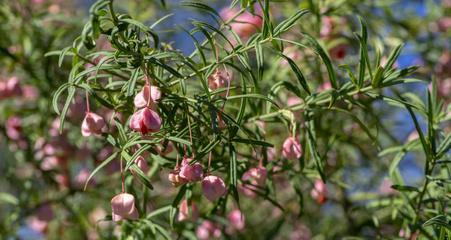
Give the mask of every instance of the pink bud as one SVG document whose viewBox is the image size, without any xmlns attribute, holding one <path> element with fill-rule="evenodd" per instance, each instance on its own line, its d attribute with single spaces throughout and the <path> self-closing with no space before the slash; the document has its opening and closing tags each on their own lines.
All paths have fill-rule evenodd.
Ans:
<svg viewBox="0 0 451 240">
<path fill-rule="evenodd" d="M 202 179 L 203 173 L 203 169 L 201 164 L 197 163 L 190 165 L 189 163 L 192 159 L 187 158 L 185 157 L 182 162 L 182 164 L 179 175 L 187 180 L 187 181 L 192 182 L 199 181 Z"/>
<path fill-rule="evenodd" d="M 145 173 L 147 173 L 149 171 L 149 167 L 147 161 L 143 158 L 145 157 L 140 156 L 135 160 L 135 164 Z"/>
<path fill-rule="evenodd" d="M 322 83 L 318 88 L 318 92 L 326 91 L 327 90 L 332 89 L 332 86 L 330 82 L 329 81 Z"/>
<path fill-rule="evenodd" d="M 440 96 L 447 98 L 451 98 L 451 77 L 449 78 L 448 78 L 441 80 L 437 82 L 437 90 Z"/>
<path fill-rule="evenodd" d="M 303 152 L 302 147 L 296 140 L 296 139 L 292 137 L 289 137 L 284 141 L 283 146 L 282 153 L 283 157 L 289 160 L 295 160 L 301 157 Z"/>
<path fill-rule="evenodd" d="M 221 237 L 222 234 L 220 229 L 217 225 L 212 222 L 208 220 L 206 220 L 202 222 L 202 224 L 197 227 L 196 231 L 196 235 L 198 239 L 203 240 L 207 240 Z"/>
<path fill-rule="evenodd" d="M 231 79 L 229 72 L 217 70 L 216 72 L 208 77 L 208 86 L 211 92 L 212 91 L 222 88 L 225 88 L 229 86 Z M 226 93 L 225 91 L 221 93 L 221 96 L 226 96 L 227 91 Z"/>
<path fill-rule="evenodd" d="M 325 17 L 322 17 L 322 24 L 320 32 L 320 36 L 323 38 L 328 38 L 332 35 L 334 24 L 332 17 L 327 16 L 323 16 Z"/>
<path fill-rule="evenodd" d="M 113 220 L 114 221 L 119 221 L 123 219 L 128 219 L 135 220 L 139 217 L 138 214 L 137 210 L 135 206 L 135 199 L 133 195 L 126 193 L 122 193 L 113 197 L 111 201 Z"/>
<path fill-rule="evenodd" d="M 169 181 L 171 182 L 173 186 L 177 187 L 184 184 L 188 182 L 187 180 L 179 175 L 180 170 L 176 169 L 178 170 L 171 171 L 168 176 Z"/>
<path fill-rule="evenodd" d="M 236 230 L 243 230 L 245 226 L 245 218 L 244 216 L 239 209 L 235 209 L 228 214 L 228 220 L 232 228 Z"/>
<path fill-rule="evenodd" d="M 86 168 L 82 168 L 77 174 L 75 177 L 75 182 L 74 180 L 75 185 L 77 188 L 81 188 L 84 186 L 90 175 L 90 171 Z M 92 178 L 89 183 L 91 184 L 89 185 L 94 185 L 95 183 L 95 182 Z"/>
<path fill-rule="evenodd" d="M 246 196 L 250 197 L 254 197 L 255 195 L 254 191 L 258 190 L 259 187 L 264 187 L 266 183 L 267 173 L 267 172 L 266 168 L 262 167 L 255 167 L 257 168 L 252 168 L 245 172 L 242 177 L 241 180 L 243 181 L 243 185 L 240 189 Z"/>
<path fill-rule="evenodd" d="M 161 119 L 157 112 L 156 112 L 151 109 L 146 107 L 140 110 L 139 110 L 132 115 L 130 121 L 130 128 L 135 131 L 140 132 L 144 135 L 150 132 L 156 132 L 160 130 L 161 126 Z"/>
<path fill-rule="evenodd" d="M 263 23 L 263 18 L 258 15 L 254 15 L 248 12 L 244 12 L 235 18 L 233 22 L 229 24 L 231 28 L 236 34 L 242 38 L 247 38 L 261 27 Z M 225 21 L 230 19 L 238 12 L 237 9 L 223 9 L 220 14 Z M 259 14 L 262 12 L 260 8 L 256 7 L 256 13 Z"/>
<path fill-rule="evenodd" d="M 96 114 L 91 112 L 87 112 L 83 121 L 82 126 L 82 135 L 86 137 L 92 135 L 92 134 L 97 135 L 101 134 L 102 132 L 106 131 L 106 125 L 104 119 L 100 116 Z"/>
<path fill-rule="evenodd" d="M 199 218 L 199 213 L 197 208 L 193 201 L 193 203 L 191 203 L 191 208 L 188 204 L 188 201 L 185 199 L 181 202 L 178 215 L 177 220 L 180 221 L 190 220 L 195 221 Z"/>
<path fill-rule="evenodd" d="M 22 121 L 19 117 L 13 116 L 9 118 L 8 118 L 5 125 L 6 131 L 7 136 L 12 140 L 18 140 L 22 138 Z"/>
<path fill-rule="evenodd" d="M 18 96 L 22 95 L 22 89 L 20 85 L 20 83 L 17 77 L 12 77 L 6 81 L 6 86 L 7 96 L 13 97 L 14 96 Z"/>
<path fill-rule="evenodd" d="M 314 188 L 311 191 L 311 196 L 320 204 L 322 204 L 326 202 L 327 200 L 327 196 L 328 192 L 326 184 L 321 180 L 319 179 L 317 179 L 314 184 Z"/>
<path fill-rule="evenodd" d="M 219 177 L 217 176 L 210 175 L 205 177 L 202 181 L 202 187 L 204 195 L 207 199 L 213 202 L 217 200 L 219 198 L 225 195 L 227 191 L 224 181 Z"/>
<path fill-rule="evenodd" d="M 161 97 L 161 92 L 158 87 L 154 86 L 151 86 L 147 84 L 145 85 L 144 85 L 141 91 L 136 95 L 134 99 L 134 103 L 135 107 L 139 108 L 143 108 L 150 105 L 151 104 L 158 101 Z"/>
<path fill-rule="evenodd" d="M 383 195 L 392 195 L 398 193 L 391 187 L 393 184 L 393 182 L 389 179 L 384 179 L 380 185 L 379 184 L 378 192 Z"/>
</svg>

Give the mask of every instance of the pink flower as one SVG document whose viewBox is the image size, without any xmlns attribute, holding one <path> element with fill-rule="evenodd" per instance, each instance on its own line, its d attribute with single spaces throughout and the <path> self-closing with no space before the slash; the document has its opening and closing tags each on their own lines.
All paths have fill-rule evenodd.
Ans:
<svg viewBox="0 0 451 240">
<path fill-rule="evenodd" d="M 91 112 L 87 112 L 83 121 L 81 130 L 82 134 L 82 135 L 86 137 L 94 134 L 95 135 L 100 135 L 101 133 L 106 131 L 106 125 L 104 119 L 100 116 L 96 114 Z"/>
<path fill-rule="evenodd" d="M 228 219 L 229 223 L 234 230 L 243 230 L 245 226 L 245 217 L 241 212 L 239 209 L 235 209 L 228 214 Z"/>
<path fill-rule="evenodd" d="M 114 221 L 119 221 L 125 219 L 135 220 L 139 218 L 138 212 L 135 206 L 135 199 L 133 195 L 126 193 L 122 193 L 113 197 L 111 201 L 112 213 L 113 222 Z"/>
<path fill-rule="evenodd" d="M 190 165 L 189 163 L 192 159 L 187 158 L 185 157 L 182 162 L 182 164 L 179 175 L 183 178 L 190 182 L 200 181 L 202 179 L 203 173 L 203 169 L 201 164 L 197 163 Z"/>
<path fill-rule="evenodd" d="M 75 177 L 75 185 L 77 188 L 81 188 L 84 186 L 90 175 L 90 171 L 86 168 L 82 168 L 77 174 Z M 93 178 L 91 178 L 90 183 L 91 186 L 95 184 L 95 182 Z"/>
<path fill-rule="evenodd" d="M 378 191 L 380 194 L 385 195 L 391 195 L 396 194 L 396 191 L 392 188 L 390 187 L 394 184 L 393 183 L 392 181 L 388 179 L 384 179 L 380 185 Z"/>
<path fill-rule="evenodd" d="M 191 203 L 191 208 L 188 204 L 188 201 L 185 199 L 181 202 L 178 215 L 177 220 L 180 221 L 190 220 L 195 221 L 199 218 L 199 211 L 194 203 L 195 202 Z"/>
<path fill-rule="evenodd" d="M 448 78 L 441 80 L 437 82 L 437 90 L 440 96 L 445 97 L 451 98 L 451 77 L 449 78 Z"/>
<path fill-rule="evenodd" d="M 227 191 L 224 181 L 219 177 L 217 176 L 210 175 L 203 178 L 202 183 L 201 182 L 203 192 L 205 197 L 212 202 L 216 201 L 219 198 L 225 195 Z"/>
<path fill-rule="evenodd" d="M 136 95 L 134 99 L 134 103 L 135 107 L 139 108 L 143 108 L 147 106 L 150 106 L 156 102 L 161 98 L 161 92 L 158 87 L 154 86 L 151 86 L 147 84 L 145 85 L 144 85 L 141 91 Z"/>
<path fill-rule="evenodd" d="M 319 86 L 317 91 L 320 92 L 325 91 L 333 88 L 332 87 L 332 86 L 330 82 L 328 81 L 323 83 Z"/>
<path fill-rule="evenodd" d="M 303 152 L 302 147 L 298 141 L 293 137 L 289 137 L 284 141 L 282 149 L 282 153 L 283 157 L 289 160 L 294 160 L 298 159 L 302 156 Z"/>
<path fill-rule="evenodd" d="M 188 182 L 187 180 L 179 175 L 180 171 L 181 170 L 177 169 L 173 171 L 171 171 L 168 175 L 168 179 L 171 183 L 173 186 L 177 187 L 184 184 Z"/>
<path fill-rule="evenodd" d="M 311 196 L 320 204 L 322 204 L 326 202 L 327 201 L 327 197 L 328 191 L 326 184 L 322 181 L 323 180 L 317 179 L 314 184 L 314 188 L 311 191 Z"/>
<path fill-rule="evenodd" d="M 440 32 L 447 32 L 451 27 L 451 17 L 444 17 L 440 18 L 437 22 L 437 25 Z"/>
<path fill-rule="evenodd" d="M 331 37 L 331 36 L 333 32 L 334 22 L 332 18 L 333 17 L 328 16 L 324 16 L 323 18 L 322 16 L 322 24 L 320 32 L 320 36 L 323 38 L 327 38 Z"/>
<path fill-rule="evenodd" d="M 135 131 L 140 132 L 144 135 L 150 132 L 156 132 L 160 130 L 161 126 L 161 119 L 157 112 L 156 112 L 151 109 L 146 107 L 140 110 L 139 110 L 132 115 L 130 121 L 130 128 Z"/>
<path fill-rule="evenodd" d="M 254 191 L 258 189 L 260 186 L 260 188 L 265 186 L 266 182 L 267 175 L 267 171 L 266 168 L 262 167 L 255 167 L 257 168 L 252 168 L 245 172 L 242 177 L 241 180 L 243 181 L 243 185 L 241 189 L 245 195 L 251 197 L 255 196 L 255 195 Z"/>
<path fill-rule="evenodd" d="M 14 97 L 22 95 L 22 89 L 20 85 L 20 83 L 17 77 L 12 77 L 8 79 L 8 80 L 0 82 L 0 100 L 12 97 Z"/>
<path fill-rule="evenodd" d="M 263 22 L 263 18 L 259 15 L 262 12 L 260 8 L 255 8 L 258 14 L 254 15 L 249 12 L 245 12 L 237 17 L 229 24 L 231 28 L 239 37 L 244 38 L 248 38 L 260 28 L 262 27 Z M 231 9 L 223 9 L 220 14 L 222 18 L 226 21 L 230 20 L 232 17 L 238 13 L 238 9 Z"/>
<path fill-rule="evenodd" d="M 335 59 L 339 60 L 344 59 L 347 53 L 347 46 L 343 44 L 339 44 L 341 45 L 338 45 L 329 50 L 329 53 L 332 58 Z"/>
<path fill-rule="evenodd" d="M 22 121 L 19 117 L 13 116 L 8 118 L 5 125 L 6 131 L 7 136 L 12 140 L 20 140 L 22 137 Z"/>
<path fill-rule="evenodd" d="M 140 156 L 135 160 L 135 164 L 145 173 L 147 173 L 149 171 L 149 167 L 147 161 L 143 158 L 145 157 Z"/>
<path fill-rule="evenodd" d="M 197 227 L 196 232 L 196 236 L 201 240 L 207 240 L 221 237 L 222 234 L 220 229 L 217 225 L 212 222 L 208 220 L 206 220 L 202 222 L 202 224 Z"/>
<path fill-rule="evenodd" d="M 43 205 L 37 209 L 36 215 L 31 217 L 27 220 L 27 225 L 33 230 L 37 232 L 43 233 L 47 230 L 48 224 L 53 218 L 54 216 L 53 211 L 50 205 L 49 204 L 45 204 Z"/>
<path fill-rule="evenodd" d="M 231 77 L 229 73 L 230 72 L 217 70 L 216 72 L 208 77 L 208 86 L 211 92 L 212 91 L 222 88 L 225 88 L 229 86 L 230 85 Z M 220 95 L 224 97 L 227 95 L 227 92 L 225 91 L 220 94 Z"/>
</svg>

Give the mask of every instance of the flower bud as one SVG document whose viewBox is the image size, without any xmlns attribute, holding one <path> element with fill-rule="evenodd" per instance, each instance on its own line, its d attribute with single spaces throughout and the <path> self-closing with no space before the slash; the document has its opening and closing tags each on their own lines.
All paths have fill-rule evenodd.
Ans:
<svg viewBox="0 0 451 240">
<path fill-rule="evenodd" d="M 145 173 L 147 173 L 149 171 L 149 167 L 147 161 L 143 158 L 145 157 L 140 156 L 134 161 L 137 166 Z"/>
<path fill-rule="evenodd" d="M 301 157 L 303 152 L 302 147 L 296 140 L 295 138 L 291 137 L 289 137 L 284 141 L 283 146 L 282 153 L 283 157 L 289 160 L 295 160 Z"/>
<path fill-rule="evenodd" d="M 231 79 L 230 75 L 227 71 L 223 71 L 217 70 L 216 72 L 208 77 L 208 86 L 211 92 L 212 91 L 222 88 L 225 88 L 229 86 Z M 220 95 L 224 97 L 225 97 L 227 92 L 223 91 Z"/>
<path fill-rule="evenodd" d="M 9 118 L 8 118 L 5 125 L 6 131 L 6 135 L 12 140 L 20 140 L 22 137 L 22 121 L 19 117 L 13 116 Z"/>
<path fill-rule="evenodd" d="M 203 240 L 215 239 L 220 238 L 222 234 L 220 229 L 217 225 L 212 222 L 208 220 L 206 220 L 202 222 L 202 224 L 197 227 L 196 231 L 196 235 L 198 239 Z"/>
<path fill-rule="evenodd" d="M 151 86 L 147 84 L 145 85 L 144 85 L 141 91 L 136 95 L 134 99 L 134 103 L 135 107 L 139 108 L 143 108 L 147 106 L 150 106 L 156 102 L 161 98 L 161 92 L 159 88 L 155 86 Z"/>
<path fill-rule="evenodd" d="M 98 135 L 105 131 L 106 131 L 106 125 L 104 119 L 100 116 L 94 113 L 88 112 L 87 112 L 83 121 L 81 130 L 82 134 L 82 135 L 86 137 L 95 134 L 93 135 Z"/>
<path fill-rule="evenodd" d="M 199 181 L 202 179 L 203 173 L 203 169 L 201 164 L 197 163 L 190 165 L 189 162 L 193 159 L 185 158 L 184 158 L 182 162 L 182 164 L 179 175 L 187 180 L 187 181 L 192 182 Z"/>
<path fill-rule="evenodd" d="M 245 172 L 243 175 L 241 179 L 243 183 L 241 190 L 246 196 L 250 197 L 254 197 L 255 195 L 254 191 L 255 191 L 260 187 L 264 187 L 266 182 L 267 175 L 267 171 L 266 168 L 262 167 L 255 167 L 257 168 L 252 168 Z"/>
<path fill-rule="evenodd" d="M 217 176 L 210 175 L 203 178 L 202 183 L 201 182 L 203 192 L 205 197 L 212 202 L 216 201 L 219 198 L 225 195 L 227 191 L 224 181 L 219 177 Z"/>
<path fill-rule="evenodd" d="M 314 184 L 314 188 L 311 191 L 311 196 L 320 204 L 322 204 L 326 202 L 327 200 L 327 194 L 328 192 L 326 184 L 321 180 L 319 179 L 317 180 L 316 180 Z"/>
<path fill-rule="evenodd" d="M 119 221 L 123 219 L 128 219 L 135 220 L 139 218 L 137 210 L 135 206 L 135 199 L 133 195 L 126 193 L 122 193 L 113 197 L 111 201 L 113 220 L 114 221 Z"/>
<path fill-rule="evenodd" d="M 243 230 L 245 226 L 245 218 L 244 216 L 239 209 L 235 209 L 228 214 L 228 219 L 229 223 L 234 230 Z"/>
<path fill-rule="evenodd" d="M 188 204 L 188 202 L 186 199 L 181 202 L 178 215 L 177 218 L 178 221 L 182 221 L 189 220 L 196 221 L 199 217 L 199 212 L 195 204 L 196 203 L 191 203 L 191 208 Z"/>
<path fill-rule="evenodd" d="M 156 112 L 151 109 L 146 107 L 140 110 L 139 110 L 132 115 L 130 121 L 130 128 L 135 131 L 140 132 L 144 135 L 150 132 L 156 132 L 160 130 L 161 126 L 161 119 L 157 112 Z"/>
</svg>

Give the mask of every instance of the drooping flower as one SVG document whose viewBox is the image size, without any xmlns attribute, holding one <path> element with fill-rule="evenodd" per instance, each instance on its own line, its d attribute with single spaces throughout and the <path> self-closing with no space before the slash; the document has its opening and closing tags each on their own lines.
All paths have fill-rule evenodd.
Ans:
<svg viewBox="0 0 451 240">
<path fill-rule="evenodd" d="M 207 220 L 205 220 L 197 227 L 196 231 L 196 235 L 198 239 L 203 240 L 215 239 L 220 238 L 222 234 L 220 228 L 215 224 L 211 221 Z"/>
<path fill-rule="evenodd" d="M 147 106 L 154 107 L 154 105 L 161 97 L 161 92 L 159 88 L 155 86 L 152 86 L 148 84 L 145 84 L 140 92 L 136 95 L 134 99 L 134 103 L 135 107 L 139 108 L 143 108 Z"/>
<path fill-rule="evenodd" d="M 182 162 L 182 166 L 181 166 L 179 175 L 184 178 L 188 181 L 190 182 L 194 182 L 202 180 L 203 173 L 203 169 L 201 164 L 197 163 L 190 165 L 190 161 L 193 159 L 187 158 L 185 157 Z"/>
<path fill-rule="evenodd" d="M 22 95 L 22 88 L 19 81 L 17 77 L 14 76 L 5 81 L 0 81 L 0 100 L 3 99 L 20 96 Z"/>
<path fill-rule="evenodd" d="M 22 119 L 16 116 L 11 116 L 13 117 L 8 118 L 5 125 L 6 131 L 6 135 L 12 140 L 20 140 L 22 137 Z"/>
<path fill-rule="evenodd" d="M 156 132 L 160 130 L 161 126 L 161 119 L 157 112 L 149 108 L 145 107 L 145 108 L 139 110 L 132 115 L 130 119 L 130 128 L 135 131 L 140 132 L 144 135 L 150 132 Z"/>
<path fill-rule="evenodd" d="M 176 169 L 172 171 L 168 174 L 168 179 L 171 183 L 173 186 L 177 187 L 184 184 L 188 182 L 189 181 L 179 175 L 180 171 L 180 169 Z"/>
<path fill-rule="evenodd" d="M 137 166 L 145 173 L 147 173 L 149 171 L 149 167 L 147 162 L 144 158 L 143 156 L 140 156 L 134 161 Z"/>
<path fill-rule="evenodd" d="M 259 7 L 255 7 L 255 15 L 249 12 L 245 12 L 236 17 L 233 21 L 229 24 L 232 30 L 239 36 L 244 39 L 248 38 L 259 29 L 263 26 L 263 18 L 260 16 L 262 11 Z M 222 10 L 220 14 L 222 18 L 226 21 L 230 20 L 234 16 L 238 13 L 238 10 L 234 8 L 232 9 L 228 8 L 223 10 Z"/>
<path fill-rule="evenodd" d="M 237 230 L 239 231 L 244 229 L 245 225 L 245 217 L 239 209 L 235 209 L 228 214 L 228 219 L 230 226 L 234 229 L 232 230 Z"/>
<path fill-rule="evenodd" d="M 191 203 L 191 206 L 189 206 L 188 202 L 185 198 L 181 203 L 180 205 L 179 212 L 177 218 L 178 221 L 182 221 L 189 220 L 196 221 L 199 217 L 199 212 L 194 202 Z"/>
<path fill-rule="evenodd" d="M 283 142 L 282 153 L 283 157 L 289 160 L 295 160 L 301 157 L 303 152 L 302 147 L 298 141 L 293 137 L 289 137 Z"/>
<path fill-rule="evenodd" d="M 241 179 L 243 181 L 243 185 L 240 189 L 246 196 L 250 197 L 254 197 L 255 195 L 254 191 L 265 186 L 266 182 L 267 175 L 267 171 L 266 168 L 262 167 L 256 167 L 248 170 L 244 173 Z"/>
<path fill-rule="evenodd" d="M 92 135 L 98 135 L 106 131 L 106 124 L 103 118 L 100 116 L 96 114 L 91 112 L 87 112 L 83 121 L 81 129 L 82 135 L 86 137 Z"/>
<path fill-rule="evenodd" d="M 221 178 L 217 176 L 210 175 L 203 178 L 202 183 L 201 183 L 204 196 L 209 200 L 213 202 L 217 200 L 219 198 L 225 195 L 227 191 L 227 189 L 224 182 Z"/>
<path fill-rule="evenodd" d="M 222 88 L 225 88 L 229 86 L 230 85 L 231 77 L 229 73 L 230 72 L 218 70 L 213 74 L 208 77 L 208 86 L 211 92 L 212 91 Z M 228 93 L 225 91 L 220 94 L 220 95 L 224 97 Z"/>
<path fill-rule="evenodd" d="M 135 199 L 133 195 L 126 193 L 120 193 L 112 198 L 111 202 L 112 212 L 112 217 L 113 221 L 119 221 L 125 219 L 135 220 L 139 218 L 138 212 L 135 206 Z"/>
<path fill-rule="evenodd" d="M 327 186 L 322 180 L 318 179 L 316 181 L 315 179 L 314 187 L 311 191 L 311 195 L 319 204 L 323 204 L 327 201 L 327 197 L 328 191 Z"/>
</svg>

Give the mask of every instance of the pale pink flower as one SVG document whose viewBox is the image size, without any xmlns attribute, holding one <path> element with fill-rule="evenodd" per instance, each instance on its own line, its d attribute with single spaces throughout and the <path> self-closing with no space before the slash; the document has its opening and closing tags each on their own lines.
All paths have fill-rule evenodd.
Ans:
<svg viewBox="0 0 451 240">
<path fill-rule="evenodd" d="M 147 173 L 149 171 L 149 167 L 147 162 L 144 158 L 143 156 L 139 156 L 135 161 L 135 164 L 145 173 Z"/>
<path fill-rule="evenodd" d="M 228 214 L 228 219 L 230 226 L 234 229 L 232 230 L 237 230 L 239 231 L 244 229 L 245 225 L 245 217 L 239 209 L 235 209 Z"/>
<path fill-rule="evenodd" d="M 227 189 L 224 182 L 221 178 L 217 176 L 210 175 L 203 178 L 202 183 L 201 183 L 204 196 L 209 200 L 213 202 L 217 200 L 219 198 L 225 195 L 227 191 Z"/>
<path fill-rule="evenodd" d="M 31 85 L 25 85 L 24 87 L 23 85 L 22 92 L 23 98 L 28 101 L 35 101 L 37 100 L 39 96 L 39 92 L 37 88 Z"/>
<path fill-rule="evenodd" d="M 192 182 L 200 181 L 202 179 L 203 173 L 203 169 L 201 164 L 197 163 L 190 165 L 190 161 L 193 159 L 187 158 L 185 157 L 182 162 L 179 175 L 183 178 L 185 178 L 187 181 Z"/>
<path fill-rule="evenodd" d="M 327 90 L 332 89 L 332 86 L 330 82 L 329 81 L 322 83 L 318 88 L 318 92 L 322 92 Z"/>
<path fill-rule="evenodd" d="M 184 184 L 188 182 L 189 181 L 179 175 L 180 171 L 180 169 L 176 168 L 178 169 L 176 169 L 172 171 L 168 174 L 168 179 L 171 183 L 173 186 L 177 187 Z"/>
<path fill-rule="evenodd" d="M 119 221 L 125 219 L 135 220 L 139 218 L 138 212 L 135 206 L 135 199 L 133 195 L 126 193 L 120 193 L 112 198 L 111 203 L 112 211 L 112 215 L 113 221 Z"/>
<path fill-rule="evenodd" d="M 82 135 L 86 137 L 92 135 L 99 135 L 106 131 L 107 127 L 105 122 L 103 118 L 100 116 L 96 114 L 91 112 L 87 112 L 83 121 L 81 129 Z"/>
<path fill-rule="evenodd" d="M 320 34 L 321 38 L 328 38 L 332 36 L 334 24 L 333 18 L 329 16 L 325 16 L 323 17 L 322 18 L 322 25 L 320 30 Z"/>
<path fill-rule="evenodd" d="M 20 140 L 22 137 L 22 121 L 19 117 L 15 116 L 13 116 L 8 118 L 5 125 L 6 131 L 6 135 L 12 140 Z"/>
<path fill-rule="evenodd" d="M 196 231 L 196 235 L 198 239 L 203 240 L 215 239 L 220 238 L 222 234 L 220 229 L 217 225 L 212 222 L 208 220 L 204 220 L 197 228 Z"/>
<path fill-rule="evenodd" d="M 150 132 L 156 132 L 160 130 L 161 126 L 161 119 L 157 112 L 149 108 L 145 107 L 145 108 L 139 110 L 132 115 L 130 119 L 130 128 L 135 131 L 140 132 L 144 135 Z"/>
<path fill-rule="evenodd" d="M 259 29 L 262 27 L 263 22 L 263 18 L 260 16 L 262 11 L 259 7 L 255 7 L 256 15 L 254 15 L 249 12 L 245 12 L 237 17 L 229 24 L 232 30 L 240 37 L 245 39 L 249 37 Z M 222 10 L 220 14 L 222 18 L 226 21 L 230 20 L 232 17 L 238 13 L 238 9 L 232 9 L 228 8 Z"/>
<path fill-rule="evenodd" d="M 451 98 L 451 77 L 449 78 L 448 78 L 441 80 L 437 82 L 437 92 L 438 92 L 440 96 L 447 98 Z"/>
<path fill-rule="evenodd" d="M 444 32 L 448 31 L 451 27 L 451 17 L 444 17 L 440 18 L 437 22 L 437 25 L 440 32 Z"/>
<path fill-rule="evenodd" d="M 378 189 L 378 192 L 383 195 L 391 195 L 396 194 L 396 191 L 392 188 L 390 187 L 394 184 L 393 183 L 390 179 L 386 179 L 386 177 L 381 183 Z"/>
<path fill-rule="evenodd" d="M 246 196 L 250 197 L 254 197 L 255 195 L 254 191 L 264 187 L 266 183 L 267 176 L 267 172 L 266 168 L 262 167 L 256 167 L 248 170 L 244 173 L 241 179 L 243 181 L 243 185 L 240 189 Z"/>
<path fill-rule="evenodd" d="M 282 153 L 283 157 L 289 160 L 294 160 L 298 159 L 302 156 L 303 152 L 302 147 L 298 141 L 293 137 L 288 137 L 284 142 L 282 148 Z"/>
<path fill-rule="evenodd" d="M 316 179 L 318 180 L 315 180 L 314 187 L 311 191 L 311 197 L 315 199 L 319 204 L 323 204 L 327 201 L 327 197 L 328 191 L 326 184 L 320 179 Z"/>
<path fill-rule="evenodd" d="M 74 183 L 77 188 L 82 188 L 86 183 L 90 175 L 90 171 L 86 168 L 82 168 L 77 174 L 75 177 L 75 179 Z M 92 178 L 89 183 L 92 187 L 95 183 L 95 180 Z"/>
<path fill-rule="evenodd" d="M 191 203 L 191 206 L 189 206 L 188 202 L 185 198 L 180 204 L 180 206 L 177 218 L 178 221 L 183 221 L 187 220 L 196 221 L 199 217 L 199 212 L 194 202 Z"/>
<path fill-rule="evenodd" d="M 230 86 L 231 77 L 229 73 L 230 72 L 218 70 L 213 74 L 208 77 L 208 86 L 210 91 L 212 91 L 223 88 L 228 88 L 226 87 Z M 227 91 L 222 92 L 220 95 L 224 97 L 227 95 Z"/>
<path fill-rule="evenodd" d="M 139 108 L 143 108 L 147 106 L 152 106 L 152 108 L 154 104 L 160 100 L 161 96 L 161 92 L 159 88 L 155 86 L 150 86 L 149 84 L 145 84 L 140 92 L 136 95 L 134 99 L 134 103 L 135 107 Z"/>
</svg>

